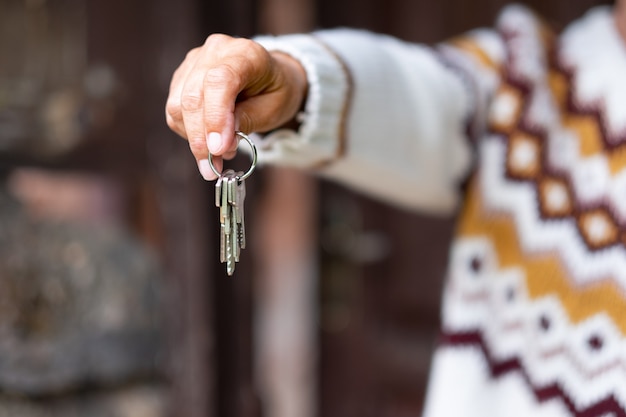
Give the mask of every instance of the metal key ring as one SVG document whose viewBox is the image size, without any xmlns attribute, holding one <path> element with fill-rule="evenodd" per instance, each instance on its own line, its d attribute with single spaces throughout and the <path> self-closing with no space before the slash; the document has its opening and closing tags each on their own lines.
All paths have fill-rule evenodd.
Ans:
<svg viewBox="0 0 626 417">
<path fill-rule="evenodd" d="M 235 133 L 239 138 L 243 139 L 248 143 L 251 148 L 252 152 L 252 158 L 251 167 L 244 174 L 239 177 L 239 180 L 242 181 L 249 177 L 255 169 L 257 164 L 257 150 L 255 145 L 249 137 L 245 134 L 239 131 L 235 132 Z M 221 173 L 217 171 L 216 167 L 214 166 L 212 158 L 212 154 L 209 153 L 209 159 L 208 157 L 209 164 L 213 172 L 219 177 L 221 176 Z"/>
</svg>

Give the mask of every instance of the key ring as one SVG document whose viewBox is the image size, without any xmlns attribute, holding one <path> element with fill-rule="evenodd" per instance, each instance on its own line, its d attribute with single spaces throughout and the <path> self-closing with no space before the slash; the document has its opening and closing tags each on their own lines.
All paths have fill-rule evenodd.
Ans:
<svg viewBox="0 0 626 417">
<path fill-rule="evenodd" d="M 240 131 L 236 131 L 235 134 L 240 138 L 245 140 L 249 145 L 252 151 L 252 158 L 251 167 L 242 175 L 237 180 L 242 181 L 249 177 L 255 169 L 257 164 L 257 150 L 255 145 L 252 141 L 247 135 Z M 221 176 L 221 173 L 217 171 L 213 163 L 212 154 L 209 153 L 209 159 L 208 157 L 209 164 L 213 172 L 219 177 Z"/>
</svg>

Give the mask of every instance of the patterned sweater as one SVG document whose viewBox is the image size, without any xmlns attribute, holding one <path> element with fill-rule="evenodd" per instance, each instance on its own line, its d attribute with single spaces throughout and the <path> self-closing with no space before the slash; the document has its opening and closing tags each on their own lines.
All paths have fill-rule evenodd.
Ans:
<svg viewBox="0 0 626 417">
<path fill-rule="evenodd" d="M 289 53 L 304 63 L 311 87 L 299 131 L 275 131 L 260 142 L 262 162 L 315 168 L 323 175 L 401 206 L 442 214 L 459 214 L 459 226 L 452 245 L 443 305 L 441 342 L 433 359 L 425 416 L 626 416 L 626 148 L 626 46 L 616 32 L 610 8 L 596 8 L 555 35 L 531 11 L 516 5 L 505 8 L 493 29 L 480 29 L 433 49 L 366 32 L 341 29 L 306 35 L 258 38 L 265 47 Z"/>
</svg>

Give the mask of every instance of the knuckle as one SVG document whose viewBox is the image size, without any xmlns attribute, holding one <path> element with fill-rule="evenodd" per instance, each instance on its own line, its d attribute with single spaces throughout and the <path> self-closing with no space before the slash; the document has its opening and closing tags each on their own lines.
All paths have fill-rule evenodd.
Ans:
<svg viewBox="0 0 626 417">
<path fill-rule="evenodd" d="M 229 36 L 224 34 L 216 33 L 214 33 L 209 35 L 206 39 L 204 44 L 208 46 L 213 45 L 218 45 L 233 39 Z"/>
<path fill-rule="evenodd" d="M 181 119 L 182 114 L 180 101 L 171 99 L 167 101 L 166 106 L 166 114 L 174 120 L 178 120 Z"/>
<path fill-rule="evenodd" d="M 207 70 L 205 74 L 204 81 L 204 86 L 210 88 L 214 88 L 217 86 L 223 86 L 227 84 L 239 84 L 241 81 L 241 77 L 236 69 L 231 65 L 227 63 L 223 63 Z"/>
<path fill-rule="evenodd" d="M 208 154 L 208 150 L 204 138 L 195 137 L 193 138 L 189 138 L 189 146 L 191 150 L 191 151 L 195 156 L 202 157 L 206 156 Z"/>
<path fill-rule="evenodd" d="M 242 38 L 233 40 L 232 49 L 236 51 L 243 61 L 253 65 L 263 65 L 269 61 L 269 54 L 263 46 L 253 40 Z"/>
<path fill-rule="evenodd" d="M 194 60 L 200 49 L 201 48 L 197 47 L 190 50 L 186 53 L 185 60 Z"/>
<path fill-rule="evenodd" d="M 222 126 L 224 123 L 224 109 L 218 105 L 214 105 L 212 106 L 208 106 L 205 110 L 203 119 L 205 126 L 209 127 L 213 127 Z"/>
<path fill-rule="evenodd" d="M 245 38 L 234 38 L 232 41 L 232 48 L 238 51 L 247 51 L 251 49 L 255 43 L 249 39 Z"/>
<path fill-rule="evenodd" d="M 248 50 L 249 57 L 257 61 L 264 61 L 269 59 L 269 54 L 263 46 L 256 42 L 248 40 L 249 45 Z"/>
<path fill-rule="evenodd" d="M 184 111 L 195 111 L 199 110 L 202 106 L 203 101 L 203 97 L 197 93 L 188 91 L 182 93 L 180 104 L 180 108 Z"/>
<path fill-rule="evenodd" d="M 176 131 L 178 126 L 176 122 L 172 116 L 168 113 L 166 113 L 166 122 L 168 127 L 172 130 Z"/>
</svg>

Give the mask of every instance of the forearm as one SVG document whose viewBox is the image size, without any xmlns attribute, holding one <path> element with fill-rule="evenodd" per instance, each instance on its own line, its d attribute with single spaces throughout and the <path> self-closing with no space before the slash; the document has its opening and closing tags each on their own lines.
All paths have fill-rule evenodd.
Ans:
<svg viewBox="0 0 626 417">
<path fill-rule="evenodd" d="M 298 38 L 266 38 L 258 40 L 269 49 L 278 48 L 301 60 L 309 78 L 309 96 L 298 132 L 279 132 L 269 135 L 261 153 L 261 159 L 276 164 L 284 164 L 316 169 L 319 173 L 347 184 L 367 193 L 403 206 L 438 211 L 448 211 L 456 205 L 458 183 L 468 170 L 470 163 L 470 149 L 465 137 L 465 126 L 471 105 L 469 94 L 457 74 L 447 68 L 430 49 L 400 42 L 394 39 L 359 31 L 340 30 L 317 33 L 314 37 L 302 35 Z"/>
</svg>

